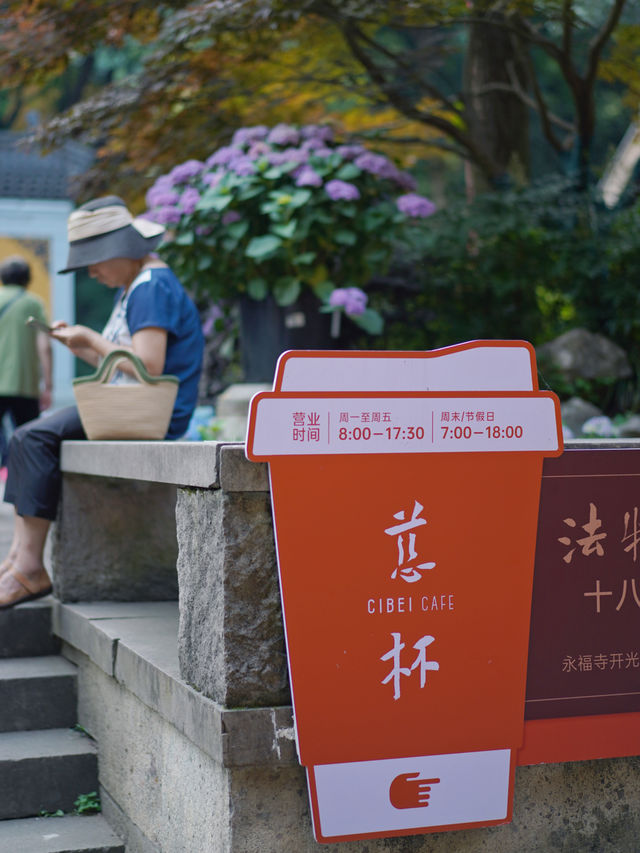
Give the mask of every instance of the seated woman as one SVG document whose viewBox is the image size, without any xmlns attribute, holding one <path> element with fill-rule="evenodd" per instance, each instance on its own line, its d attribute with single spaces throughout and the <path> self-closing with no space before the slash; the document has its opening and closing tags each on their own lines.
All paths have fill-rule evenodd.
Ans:
<svg viewBox="0 0 640 853">
<path fill-rule="evenodd" d="M 95 367 L 112 349 L 127 348 L 142 359 L 150 375 L 166 373 L 179 376 L 180 384 L 166 439 L 176 439 L 184 434 L 196 404 L 204 343 L 197 309 L 171 270 L 152 253 L 162 237 L 163 227 L 143 219 L 134 219 L 120 198 L 109 196 L 90 201 L 73 212 L 68 219 L 69 253 L 65 273 L 87 267 L 90 275 L 117 292 L 112 314 L 102 334 L 81 325 L 54 323 L 52 337 L 64 344 L 77 356 Z M 60 448 L 62 440 L 86 438 L 76 407 L 69 407 L 30 422 L 17 429 L 11 440 L 4 500 L 14 505 L 15 515 L 14 533 L 9 552 L 0 566 L 0 610 L 43 596 L 51 592 L 51 582 L 43 563 L 44 544 L 50 524 L 56 517 L 61 485 Z M 114 381 L 127 381 L 128 377 L 119 371 Z"/>
</svg>

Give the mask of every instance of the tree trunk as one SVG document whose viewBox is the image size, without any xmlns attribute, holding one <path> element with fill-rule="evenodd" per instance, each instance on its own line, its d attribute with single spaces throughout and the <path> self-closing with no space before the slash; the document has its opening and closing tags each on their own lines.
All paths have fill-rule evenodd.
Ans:
<svg viewBox="0 0 640 853">
<path fill-rule="evenodd" d="M 471 24 L 464 71 L 464 88 L 468 127 L 472 136 L 493 164 L 492 175 L 481 174 L 477 168 L 467 169 L 467 181 L 472 180 L 474 186 L 467 188 L 471 195 L 476 191 L 503 186 L 512 182 L 520 183 L 528 181 L 530 164 L 529 147 L 529 123 L 528 108 L 521 98 L 505 89 L 514 85 L 525 91 L 527 87 L 527 75 L 521 45 L 514 34 L 500 25 L 497 14 L 487 13 L 484 20 Z"/>
</svg>

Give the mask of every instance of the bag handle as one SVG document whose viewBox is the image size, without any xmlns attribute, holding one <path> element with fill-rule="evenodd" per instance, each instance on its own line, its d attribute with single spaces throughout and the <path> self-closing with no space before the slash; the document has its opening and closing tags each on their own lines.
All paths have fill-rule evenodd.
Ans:
<svg viewBox="0 0 640 853">
<path fill-rule="evenodd" d="M 178 377 L 171 375 L 153 376 L 147 370 L 142 360 L 129 350 L 117 349 L 110 352 L 104 359 L 94 374 L 74 379 L 72 384 L 78 384 L 84 382 L 101 382 L 105 384 L 110 380 L 119 362 L 125 360 L 129 362 L 133 368 L 137 379 L 142 383 L 153 385 L 167 380 L 179 383 Z"/>
</svg>

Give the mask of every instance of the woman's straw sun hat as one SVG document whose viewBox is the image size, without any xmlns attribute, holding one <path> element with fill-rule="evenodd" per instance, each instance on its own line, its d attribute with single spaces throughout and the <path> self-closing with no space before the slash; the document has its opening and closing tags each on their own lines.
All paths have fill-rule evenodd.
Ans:
<svg viewBox="0 0 640 853">
<path fill-rule="evenodd" d="M 105 261 L 117 258 L 141 259 L 155 248 L 160 241 L 165 230 L 163 226 L 140 217 L 134 218 L 127 208 L 123 200 L 116 196 L 106 196 L 86 203 L 71 213 L 68 219 L 68 230 L 69 248 L 67 266 L 58 273 L 69 273 Z"/>
</svg>

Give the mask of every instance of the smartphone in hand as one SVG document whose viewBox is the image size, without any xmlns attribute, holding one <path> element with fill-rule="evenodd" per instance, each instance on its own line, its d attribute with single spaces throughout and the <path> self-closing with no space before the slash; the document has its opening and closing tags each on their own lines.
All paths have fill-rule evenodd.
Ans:
<svg viewBox="0 0 640 853">
<path fill-rule="evenodd" d="M 50 335 L 53 330 L 53 328 L 41 322 L 31 315 L 26 321 L 26 325 L 31 326 Z"/>
</svg>

